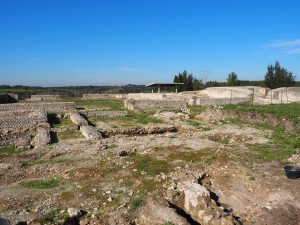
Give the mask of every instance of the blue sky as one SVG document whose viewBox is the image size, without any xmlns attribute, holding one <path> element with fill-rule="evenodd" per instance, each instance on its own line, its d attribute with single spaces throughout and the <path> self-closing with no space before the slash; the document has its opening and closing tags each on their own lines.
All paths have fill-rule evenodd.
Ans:
<svg viewBox="0 0 300 225">
<path fill-rule="evenodd" d="M 172 82 L 174 75 L 186 70 L 199 79 L 205 77 L 209 80 L 226 81 L 229 72 L 236 72 L 239 79 L 252 80 L 263 80 L 267 66 L 277 60 L 300 80 L 300 17 L 299 13 L 300 1 L 296 0 L 281 1 L 231 0 L 106 0 L 0 0 L 0 84 L 53 86 L 74 85 L 100 85 L 145 84 L 155 82 Z"/>
</svg>

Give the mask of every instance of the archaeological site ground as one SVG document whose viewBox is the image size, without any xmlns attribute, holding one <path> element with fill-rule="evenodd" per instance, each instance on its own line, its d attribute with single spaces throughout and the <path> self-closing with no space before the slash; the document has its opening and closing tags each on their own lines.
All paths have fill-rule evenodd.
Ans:
<svg viewBox="0 0 300 225">
<path fill-rule="evenodd" d="M 299 90 L 294 88 L 274 90 L 252 88 L 214 88 L 200 92 L 132 94 L 124 95 L 85 95 L 81 98 L 59 98 L 59 96 L 37 96 L 15 103 L 0 104 L 0 224 L 6 220 L 13 224 L 23 221 L 23 224 L 63 224 L 68 217 L 77 217 L 81 225 L 94 224 L 170 225 L 207 224 L 245 224 L 300 225 L 300 179 L 288 179 L 283 169 L 285 165 L 300 166 L 300 117 Z"/>
</svg>

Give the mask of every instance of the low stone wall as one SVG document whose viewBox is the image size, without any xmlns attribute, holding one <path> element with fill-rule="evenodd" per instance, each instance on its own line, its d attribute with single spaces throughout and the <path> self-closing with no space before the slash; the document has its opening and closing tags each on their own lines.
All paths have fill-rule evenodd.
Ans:
<svg viewBox="0 0 300 225">
<path fill-rule="evenodd" d="M 201 91 L 201 93 L 202 93 L 208 96 L 206 97 L 213 98 L 233 98 L 248 97 L 252 95 L 253 95 L 253 90 L 249 89 L 250 88 L 236 87 L 212 87 Z"/>
<path fill-rule="evenodd" d="M 81 125 L 88 125 L 88 121 L 76 111 L 72 111 L 74 112 L 70 112 L 70 117 L 71 121 L 77 125 L 83 126 Z"/>
<path fill-rule="evenodd" d="M 48 129 L 44 127 L 40 127 L 39 129 L 38 127 L 37 134 L 34 138 L 32 144 L 36 147 L 42 147 L 50 143 L 51 143 L 51 141 L 49 129 Z"/>
<path fill-rule="evenodd" d="M 35 101 L 52 101 L 59 100 L 61 99 L 59 95 L 31 95 L 31 98 L 28 100 Z"/>
<path fill-rule="evenodd" d="M 31 138 L 30 134 L 32 134 L 36 131 L 34 129 L 24 128 L 14 129 L 16 128 L 11 128 L 9 129 L 1 129 L 0 132 L 0 147 L 11 146 L 11 147 L 24 148 L 30 148 L 31 146 Z"/>
<path fill-rule="evenodd" d="M 83 95 L 82 99 L 85 100 L 99 100 L 116 99 L 124 99 L 128 97 L 128 95 L 126 94 L 83 94 Z"/>
<path fill-rule="evenodd" d="M 46 112 L 42 111 L 21 111 L 17 112 L 13 111 L 3 112 L 5 111 L 0 111 L 0 146 L 12 146 L 20 148 L 30 148 L 31 144 L 31 135 L 35 135 L 37 128 L 41 124 L 45 124 L 49 125 L 47 122 L 47 116 Z"/>
<path fill-rule="evenodd" d="M 10 129 L 27 128 L 34 128 L 40 123 L 46 123 L 47 121 L 47 116 L 46 112 L 42 111 L 5 111 L 7 112 L 0 111 L 0 130 L 12 128 Z"/>
<path fill-rule="evenodd" d="M 194 106 L 196 105 L 200 106 L 213 105 L 217 105 L 234 104 L 247 104 L 252 103 L 253 99 L 252 97 L 248 97 L 232 98 L 204 98 L 194 97 L 190 99 L 189 98 L 188 105 Z"/>
<path fill-rule="evenodd" d="M 80 130 L 85 137 L 89 140 L 98 140 L 102 138 L 102 136 L 100 132 L 96 130 L 97 129 L 93 127 L 88 125 L 84 125 L 80 127 Z"/>
<path fill-rule="evenodd" d="M 125 117 L 129 114 L 128 113 L 127 111 L 80 111 L 80 114 L 84 115 L 86 117 Z"/>
<path fill-rule="evenodd" d="M 34 111 L 38 110 L 40 111 L 42 110 L 48 112 L 62 112 L 66 111 L 75 110 L 76 109 L 75 104 L 74 102 L 55 102 L 51 103 L 25 103 L 5 104 L 0 104 L 0 111 Z"/>
<path fill-rule="evenodd" d="M 18 102 L 16 98 L 10 94 L 0 94 L 0 104 L 14 103 Z"/>
<path fill-rule="evenodd" d="M 273 90 L 269 92 L 269 97 L 280 102 L 281 103 L 299 102 L 300 102 L 300 88 L 298 87 L 291 87 L 289 88 L 283 88 L 273 89 Z"/>
<path fill-rule="evenodd" d="M 157 110 L 161 109 L 168 110 L 179 110 L 187 103 L 186 100 L 182 99 L 170 99 L 162 100 L 156 99 L 158 100 L 150 99 L 127 99 L 125 102 L 125 107 L 132 110 Z"/>
</svg>

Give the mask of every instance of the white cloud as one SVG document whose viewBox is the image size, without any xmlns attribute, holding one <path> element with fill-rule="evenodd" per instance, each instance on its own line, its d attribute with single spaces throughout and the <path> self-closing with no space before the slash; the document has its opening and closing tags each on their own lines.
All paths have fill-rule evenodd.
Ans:
<svg viewBox="0 0 300 225">
<path fill-rule="evenodd" d="M 280 40 L 272 41 L 268 44 L 264 45 L 263 48 L 272 48 L 281 50 L 283 54 L 287 55 L 291 55 L 300 54 L 300 39 L 295 39 L 293 40 Z"/>
<path fill-rule="evenodd" d="M 123 72 L 137 72 L 138 70 L 137 69 L 125 66 L 123 67 L 121 67 L 117 68 L 118 71 Z"/>
<path fill-rule="evenodd" d="M 299 47 L 300 45 L 300 39 L 296 39 L 294 40 L 283 41 L 277 40 L 278 41 L 273 41 L 269 44 L 265 46 L 267 47 L 284 48 L 290 48 Z"/>
</svg>

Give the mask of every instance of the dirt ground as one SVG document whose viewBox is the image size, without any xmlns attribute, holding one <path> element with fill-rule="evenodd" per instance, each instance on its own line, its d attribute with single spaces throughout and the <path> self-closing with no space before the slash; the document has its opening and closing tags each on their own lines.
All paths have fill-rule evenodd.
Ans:
<svg viewBox="0 0 300 225">
<path fill-rule="evenodd" d="M 61 224 L 67 216 L 70 208 L 81 210 L 81 224 L 138 224 L 137 219 L 149 205 L 165 201 L 168 191 L 176 189 L 177 184 L 201 173 L 206 173 L 205 183 L 220 204 L 234 213 L 243 224 L 287 224 L 300 225 L 300 179 L 287 179 L 282 166 L 289 164 L 300 166 L 297 154 L 293 156 L 295 161 L 288 161 L 292 154 L 282 155 L 276 152 L 272 153 L 272 148 L 286 147 L 273 143 L 272 134 L 273 130 L 258 127 L 250 124 L 234 123 L 225 120 L 193 118 L 182 114 L 167 112 L 155 114 L 156 118 L 163 120 L 163 124 L 139 124 L 139 126 L 153 131 L 155 127 L 175 126 L 178 131 L 145 134 L 141 135 L 118 134 L 96 141 L 89 141 L 80 135 L 64 139 L 60 138 L 60 133 L 64 128 L 51 128 L 58 133 L 58 141 L 46 147 L 28 150 L 20 154 L 0 153 L 0 215 L 8 219 L 14 224 L 20 221 L 25 221 L 29 224 Z M 105 130 L 129 129 L 116 120 L 105 122 Z M 173 221 L 157 222 L 152 220 L 153 224 L 177 224 Z M 96 128 L 103 129 L 103 122 L 98 122 Z M 42 185 L 38 181 L 45 181 Z"/>
</svg>

